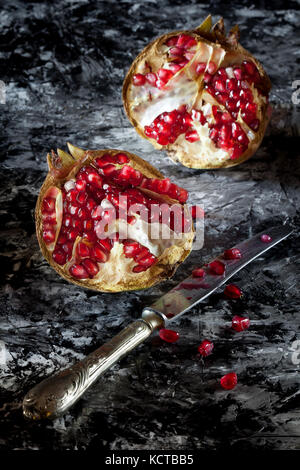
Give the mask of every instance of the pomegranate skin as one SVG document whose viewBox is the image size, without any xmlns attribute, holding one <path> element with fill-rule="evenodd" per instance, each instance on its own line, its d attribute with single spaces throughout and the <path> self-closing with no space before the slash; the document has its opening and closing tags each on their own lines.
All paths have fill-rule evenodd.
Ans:
<svg viewBox="0 0 300 470">
<path fill-rule="evenodd" d="M 239 31 L 237 26 L 233 27 L 227 36 L 225 35 L 224 24 L 222 17 L 213 28 L 210 16 L 195 30 L 177 31 L 163 35 L 149 44 L 134 60 L 125 78 L 123 86 L 123 100 L 125 111 L 132 125 L 140 136 L 149 140 L 156 149 L 165 150 L 171 158 L 189 168 L 212 169 L 232 167 L 249 159 L 256 151 L 260 145 L 270 118 L 270 108 L 268 104 L 268 95 L 271 87 L 271 83 L 260 62 L 239 44 Z M 168 71 L 177 77 L 185 68 L 189 69 L 187 75 L 197 82 L 198 90 L 197 98 L 187 102 L 182 99 L 190 117 L 186 117 L 179 106 L 172 110 L 163 108 L 153 116 L 153 120 L 145 124 L 135 111 L 136 105 L 132 92 L 133 76 L 138 73 L 145 73 L 146 80 L 141 89 L 148 86 L 147 76 L 151 75 L 151 85 L 161 91 L 168 90 Z M 196 127 L 188 121 L 193 117 L 203 125 L 206 119 L 198 105 L 202 97 L 213 105 L 218 105 L 219 115 L 212 118 L 220 121 L 213 125 L 219 129 L 209 127 L 210 147 L 216 145 L 216 151 L 228 152 L 226 154 L 205 156 L 208 145 L 200 151 L 198 146 L 204 142 L 197 134 Z M 204 63 L 200 62 L 193 68 L 193 54 L 185 50 L 183 52 L 185 37 L 190 38 L 188 44 L 195 48 L 197 43 L 213 46 L 214 50 L 221 48 L 226 52 L 225 59 L 218 64 L 218 70 L 214 61 Z M 252 74 L 250 81 L 256 74 L 259 78 L 257 88 L 250 100 L 248 90 L 243 90 L 243 75 L 246 71 Z M 225 69 L 229 65 L 233 70 L 232 75 L 215 80 L 217 74 L 221 68 Z M 173 120 L 174 111 L 178 112 L 180 117 L 175 130 L 170 130 Z M 231 133 L 228 138 L 228 128 L 225 117 L 230 113 L 232 118 L 230 125 Z M 243 119 L 242 130 L 237 131 L 236 125 Z M 240 87 L 237 92 L 242 94 L 237 97 L 236 82 L 238 81 Z M 144 108 L 146 113 L 147 101 L 142 101 Z M 221 130 L 220 118 L 225 119 Z M 254 96 L 259 88 L 260 97 Z M 203 77 L 195 78 L 195 72 Z M 229 147 L 227 139 L 232 140 Z M 242 103 L 241 98 L 247 100 Z M 235 108 L 238 102 L 240 107 Z M 207 88 L 204 91 L 202 85 Z M 152 95 L 151 89 L 148 95 Z M 152 96 L 148 99 L 152 102 Z"/>
<path fill-rule="evenodd" d="M 119 240 L 119 232 L 112 233 L 110 240 L 98 238 L 92 230 L 98 222 L 97 204 L 90 198 L 83 198 L 81 193 L 87 185 L 83 181 L 93 182 L 95 198 L 101 198 L 105 187 L 108 186 L 105 174 L 110 164 L 110 157 L 119 157 L 120 161 L 116 163 L 118 171 L 130 162 L 131 172 L 136 178 L 134 182 L 135 186 L 127 190 L 134 192 L 139 180 L 142 187 L 145 178 L 155 182 L 165 179 L 159 171 L 148 163 L 134 154 L 115 149 L 95 150 L 84 150 L 68 144 L 70 154 L 59 149 L 47 155 L 49 171 L 42 186 L 36 203 L 35 216 L 37 237 L 42 254 L 51 266 L 62 277 L 73 284 L 101 292 L 115 292 L 144 289 L 156 284 L 173 276 L 178 266 L 190 253 L 194 236 L 194 229 L 187 205 L 171 198 L 166 194 L 157 193 L 148 188 L 140 189 L 147 197 L 160 199 L 162 203 L 166 202 L 171 204 L 176 202 L 189 217 L 191 221 L 188 232 L 184 234 L 184 243 L 180 246 L 173 244 L 156 257 L 141 245 L 139 255 L 129 260 L 122 251 L 121 255 L 125 263 L 133 261 L 129 272 L 121 272 L 120 279 L 117 283 L 111 280 L 110 276 L 100 277 L 104 266 L 108 265 L 115 243 L 124 250 L 123 240 Z M 53 209 L 53 202 L 50 198 L 57 198 L 58 193 L 63 194 L 61 205 L 63 213 L 60 224 L 50 225 L 45 223 L 45 217 L 49 218 L 49 211 Z M 103 155 L 103 181 L 93 176 L 95 172 L 91 170 L 91 165 L 99 169 L 99 165 L 94 162 L 101 161 Z M 49 225 L 49 230 L 57 230 L 55 239 L 52 244 L 52 236 L 45 242 L 43 235 Z M 178 199 L 186 199 L 186 194 L 182 188 L 177 187 Z M 111 265 L 119 266 L 116 252 L 111 260 Z M 84 239 L 77 240 L 80 229 Z M 87 218 L 88 210 L 95 218 Z M 97 188 L 98 184 L 103 184 L 103 188 Z M 75 259 L 79 254 L 81 261 Z M 113 197 L 112 192 L 112 201 L 118 203 Z M 144 175 L 141 181 L 140 174 Z M 82 246 L 82 241 L 87 244 Z"/>
</svg>

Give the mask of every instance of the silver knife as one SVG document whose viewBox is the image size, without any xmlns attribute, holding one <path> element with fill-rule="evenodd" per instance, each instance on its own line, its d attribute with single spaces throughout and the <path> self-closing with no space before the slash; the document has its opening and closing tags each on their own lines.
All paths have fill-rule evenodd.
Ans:
<svg viewBox="0 0 300 470">
<path fill-rule="evenodd" d="M 262 241 L 260 237 L 265 232 L 258 234 L 244 242 L 233 247 L 239 249 L 242 255 L 241 259 L 229 260 L 223 258 L 223 254 L 215 258 L 225 264 L 225 271 L 222 276 L 210 274 L 208 269 L 204 278 L 195 278 L 191 276 L 184 280 L 149 307 L 145 308 L 142 312 L 141 318 L 132 323 L 111 340 L 90 354 L 81 361 L 51 377 L 44 380 L 29 391 L 23 401 L 23 413 L 26 418 L 36 420 L 46 418 L 54 418 L 62 414 L 73 405 L 92 384 L 108 369 L 121 358 L 145 340 L 156 330 L 163 328 L 206 298 L 246 265 L 284 239 L 292 233 L 292 228 L 287 225 L 268 229 L 267 234 L 271 237 L 271 241 L 267 243 Z"/>
</svg>

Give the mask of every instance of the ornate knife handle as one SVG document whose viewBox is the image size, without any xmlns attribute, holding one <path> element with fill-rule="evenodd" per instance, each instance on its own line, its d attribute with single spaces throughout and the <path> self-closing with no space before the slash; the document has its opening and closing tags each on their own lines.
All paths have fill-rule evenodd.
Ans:
<svg viewBox="0 0 300 470">
<path fill-rule="evenodd" d="M 146 310 L 143 314 L 143 318 L 132 323 L 111 340 L 90 354 L 83 360 L 51 377 L 44 380 L 29 391 L 23 401 L 23 414 L 28 418 L 35 420 L 46 418 L 54 418 L 63 413 L 78 400 L 85 391 L 98 379 L 100 375 L 126 354 L 150 336 L 154 330 L 164 326 L 164 320 L 154 312 Z"/>
</svg>

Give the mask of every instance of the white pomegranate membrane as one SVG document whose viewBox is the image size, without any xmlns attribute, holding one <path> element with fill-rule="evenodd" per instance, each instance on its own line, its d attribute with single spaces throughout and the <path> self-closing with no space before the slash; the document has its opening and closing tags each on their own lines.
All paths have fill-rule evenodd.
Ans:
<svg viewBox="0 0 300 470">
<path fill-rule="evenodd" d="M 179 34 L 168 39 L 158 49 L 158 54 L 167 59 L 162 67 L 155 71 L 150 61 L 139 64 L 137 68 L 138 73 L 133 75 L 129 95 L 132 116 L 142 129 L 146 137 L 154 140 L 162 146 L 175 146 L 188 154 L 208 162 L 211 155 L 219 161 L 238 159 L 245 153 L 262 125 L 262 107 L 267 103 L 268 97 L 264 95 L 262 79 L 254 62 L 239 55 L 235 57 L 220 47 L 214 47 L 187 34 Z"/>
<path fill-rule="evenodd" d="M 122 152 L 114 155 L 106 154 L 94 160 L 88 165 L 81 168 L 73 178 L 68 179 L 59 187 L 50 187 L 43 198 L 41 209 L 42 215 L 42 236 L 47 248 L 51 252 L 53 261 L 64 268 L 74 279 L 92 279 L 97 277 L 113 254 L 113 262 L 128 261 L 126 267 L 137 274 L 145 271 L 155 264 L 165 249 L 177 243 L 184 242 L 184 237 L 191 229 L 191 218 L 182 204 L 186 203 L 188 192 L 172 183 L 168 178 L 162 179 L 148 178 L 131 166 L 129 157 Z"/>
</svg>

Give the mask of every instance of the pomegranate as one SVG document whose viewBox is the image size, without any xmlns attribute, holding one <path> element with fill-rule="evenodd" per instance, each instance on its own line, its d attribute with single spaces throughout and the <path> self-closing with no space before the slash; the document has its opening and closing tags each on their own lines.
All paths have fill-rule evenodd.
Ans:
<svg viewBox="0 0 300 470">
<path fill-rule="evenodd" d="M 117 150 L 82 150 L 68 143 L 69 153 L 59 150 L 48 155 L 49 172 L 39 194 L 36 209 L 36 223 L 38 240 L 43 254 L 52 267 L 64 278 L 78 285 L 105 292 L 113 292 L 145 288 L 171 276 L 179 265 L 189 254 L 194 236 L 194 230 L 191 217 L 186 203 L 188 192 L 173 183 L 145 161 L 131 153 Z"/>
<path fill-rule="evenodd" d="M 239 43 L 239 26 L 234 26 L 226 37 L 222 18 L 212 27 L 211 15 L 196 30 L 171 32 L 160 37 L 148 45 L 135 59 L 125 79 L 123 87 L 123 98 L 125 110 L 131 123 L 142 137 L 149 139 L 155 148 L 166 149 L 171 157 L 188 167 L 200 169 L 226 167 L 236 165 L 250 158 L 259 146 L 263 138 L 270 115 L 268 104 L 268 96 L 271 86 L 270 81 L 261 64 L 246 50 Z"/>
</svg>

